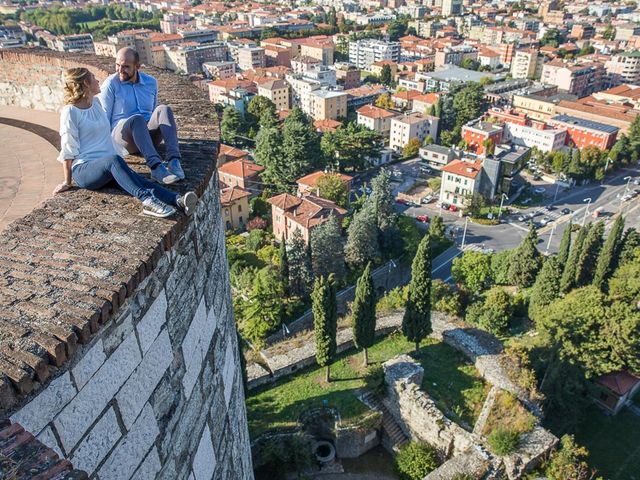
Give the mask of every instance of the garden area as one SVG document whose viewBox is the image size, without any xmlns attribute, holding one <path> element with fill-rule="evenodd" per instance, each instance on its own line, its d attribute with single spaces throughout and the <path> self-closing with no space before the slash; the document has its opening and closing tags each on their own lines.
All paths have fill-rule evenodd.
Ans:
<svg viewBox="0 0 640 480">
<path fill-rule="evenodd" d="M 268 430 L 294 428 L 300 414 L 310 408 L 329 406 L 337 408 L 344 424 L 354 423 L 362 415 L 368 412 L 368 408 L 356 398 L 356 391 L 364 387 L 367 370 L 362 366 L 362 353 L 352 348 L 338 356 L 331 366 L 331 380 L 328 384 L 324 379 L 324 369 L 316 366 L 309 368 L 267 387 L 261 388 L 249 393 L 246 403 L 251 437 L 255 438 Z M 472 426 L 480 411 L 488 390 L 475 368 L 468 364 L 464 356 L 446 344 L 430 338 L 422 342 L 417 358 L 425 369 L 423 387 L 437 403 L 440 408 L 455 420 L 462 420 Z M 415 345 L 396 333 L 380 339 L 369 349 L 369 365 L 379 364 L 400 354 L 413 352 Z"/>
</svg>

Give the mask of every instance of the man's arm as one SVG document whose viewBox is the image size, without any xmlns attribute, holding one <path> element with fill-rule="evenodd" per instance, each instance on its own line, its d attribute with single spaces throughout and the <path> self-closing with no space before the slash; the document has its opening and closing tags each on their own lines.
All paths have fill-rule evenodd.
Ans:
<svg viewBox="0 0 640 480">
<path fill-rule="evenodd" d="M 108 77 L 103 83 L 101 87 L 101 91 L 98 97 L 101 104 L 107 116 L 111 126 L 112 122 L 112 114 L 115 100 L 114 87 L 110 77 Z"/>
</svg>

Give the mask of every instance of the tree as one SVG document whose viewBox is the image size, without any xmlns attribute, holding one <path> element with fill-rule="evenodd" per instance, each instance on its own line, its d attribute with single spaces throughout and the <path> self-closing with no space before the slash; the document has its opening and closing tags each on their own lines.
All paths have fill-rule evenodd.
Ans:
<svg viewBox="0 0 640 480">
<path fill-rule="evenodd" d="M 282 316 L 282 299 L 284 292 L 278 273 L 271 265 L 259 270 L 254 279 L 253 288 L 243 312 L 244 320 L 241 325 L 242 334 L 260 348 L 261 348 L 267 335 L 275 329 L 280 324 Z"/>
<path fill-rule="evenodd" d="M 563 234 L 556 259 L 557 258 L 558 265 L 562 272 L 564 269 L 569 256 L 571 245 L 572 222 L 570 220 Z"/>
<path fill-rule="evenodd" d="M 380 82 L 385 85 L 387 86 L 391 86 L 393 81 L 390 65 L 386 64 L 382 68 L 380 76 Z"/>
<path fill-rule="evenodd" d="M 537 248 L 538 238 L 535 227 L 531 224 L 527 235 L 513 253 L 511 257 L 509 269 L 509 276 L 511 284 L 524 288 L 531 286 L 535 281 L 537 274 L 541 267 L 542 261 L 541 255 Z"/>
<path fill-rule="evenodd" d="M 363 125 L 360 125 L 354 122 L 350 122 L 345 126 L 340 127 L 334 132 L 327 132 L 322 136 L 321 143 L 322 152 L 329 163 L 338 165 L 341 171 L 359 171 L 365 169 L 370 159 L 374 159 L 379 157 L 382 144 L 382 140 L 379 134 Z"/>
<path fill-rule="evenodd" d="M 604 226 L 603 222 L 599 222 L 590 228 L 590 229 L 582 247 L 576 271 L 576 286 L 582 286 L 592 283 L 602 243 L 602 237 L 604 230 Z"/>
<path fill-rule="evenodd" d="M 283 234 L 280 242 L 279 251 L 279 269 L 280 279 L 282 283 L 283 287 L 283 291 L 285 295 L 289 295 L 289 265 L 288 261 L 286 243 L 285 239 Z"/>
<path fill-rule="evenodd" d="M 429 227 L 429 232 L 433 241 L 438 242 L 443 242 L 445 239 L 445 227 L 444 222 L 441 216 L 434 216 L 431 220 Z"/>
<path fill-rule="evenodd" d="M 411 138 L 407 144 L 403 147 L 402 152 L 403 157 L 407 158 L 411 158 L 417 155 L 422 144 L 419 138 Z"/>
<path fill-rule="evenodd" d="M 227 106 L 224 110 L 222 120 L 220 125 L 221 133 L 221 138 L 224 143 L 232 145 L 239 145 L 238 136 L 243 133 L 243 121 L 239 111 L 232 106 Z"/>
<path fill-rule="evenodd" d="M 356 268 L 360 268 L 364 266 L 369 262 L 374 260 L 380 254 L 376 223 L 375 210 L 368 201 L 363 208 L 355 214 L 347 230 L 347 240 L 345 248 L 345 260 L 352 266 Z"/>
<path fill-rule="evenodd" d="M 634 259 L 636 255 L 636 250 L 640 245 L 640 233 L 634 228 L 628 228 L 625 232 L 623 237 L 621 250 L 619 260 L 620 265 L 626 264 Z"/>
<path fill-rule="evenodd" d="M 252 97 L 247 106 L 247 122 L 250 128 L 257 130 L 259 126 L 259 123 L 263 117 L 276 117 L 276 106 L 271 100 L 266 97 L 257 94 L 256 96 Z"/>
<path fill-rule="evenodd" d="M 638 305 L 640 302 L 640 249 L 636 251 L 636 258 L 620 265 L 608 281 L 608 286 L 609 298 L 613 301 L 620 301 L 632 305 Z"/>
<path fill-rule="evenodd" d="M 605 29 L 602 34 L 602 37 L 607 40 L 612 40 L 615 38 L 616 32 L 615 28 L 613 27 L 611 23 L 609 23 Z"/>
<path fill-rule="evenodd" d="M 432 332 L 431 321 L 431 268 L 430 235 L 427 233 L 421 241 L 412 263 L 412 272 L 408 297 L 402 323 L 402 331 L 407 340 L 415 343 L 415 351 L 417 352 L 421 341 Z"/>
<path fill-rule="evenodd" d="M 529 304 L 529 317 L 535 321 L 538 312 L 558 298 L 560 291 L 560 279 L 562 271 L 557 257 L 549 257 L 544 263 L 537 277 L 531 292 Z"/>
<path fill-rule="evenodd" d="M 606 286 L 606 282 L 613 271 L 617 268 L 618 258 L 622 245 L 622 237 L 624 230 L 624 219 L 621 214 L 615 221 L 600 253 L 594 275 L 593 284 L 602 290 Z"/>
<path fill-rule="evenodd" d="M 357 282 L 355 296 L 352 306 L 353 337 L 355 346 L 363 351 L 363 365 L 368 366 L 368 355 L 367 349 L 372 346 L 375 338 L 376 316 L 376 301 L 373 280 L 371 274 L 371 265 L 369 262 Z"/>
<path fill-rule="evenodd" d="M 407 25 L 404 21 L 398 20 L 393 20 L 388 26 L 387 31 L 390 41 L 396 41 L 405 34 Z"/>
<path fill-rule="evenodd" d="M 567 293 L 575 286 L 575 282 L 578 260 L 581 254 L 583 244 L 585 240 L 591 224 L 587 224 L 586 226 L 581 227 L 570 251 L 568 259 L 565 265 L 561 279 L 560 286 L 561 292 Z"/>
<path fill-rule="evenodd" d="M 460 128 L 469 121 L 478 117 L 485 110 L 485 97 L 484 88 L 478 83 L 470 82 L 456 92 L 454 89 L 452 106 L 455 113 L 455 123 L 456 127 Z"/>
<path fill-rule="evenodd" d="M 451 269 L 453 277 L 456 283 L 463 286 L 466 290 L 475 295 L 480 295 L 492 282 L 491 273 L 490 256 L 477 251 L 469 250 L 461 256 L 454 258 Z"/>
<path fill-rule="evenodd" d="M 606 311 L 605 327 L 602 336 L 606 339 L 610 349 L 610 361 L 612 370 L 626 369 L 635 372 L 640 371 L 640 313 L 635 306 L 621 302 L 614 302 Z"/>
<path fill-rule="evenodd" d="M 545 470 L 545 475 L 551 480 L 589 480 L 593 479 L 594 473 L 589 467 L 586 461 L 588 457 L 588 451 L 576 443 L 573 436 L 569 435 L 563 435 L 560 441 L 560 448 L 553 452 L 550 460 Z"/>
<path fill-rule="evenodd" d="M 491 276 L 495 284 L 502 285 L 509 285 L 509 273 L 511 258 L 513 251 L 511 250 L 504 250 L 499 252 L 492 254 L 490 258 L 491 270 Z"/>
<path fill-rule="evenodd" d="M 286 180 L 291 182 L 312 171 L 322 167 L 322 155 L 320 149 L 320 143 L 317 135 L 309 119 L 303 111 L 298 107 L 294 107 L 284 121 L 282 147 L 282 158 L 286 167 Z"/>
<path fill-rule="evenodd" d="M 334 281 L 330 278 L 320 277 L 315 281 L 313 290 L 311 294 L 312 302 L 312 309 L 314 320 L 314 326 L 316 350 L 316 360 L 319 366 L 326 367 L 326 372 L 325 381 L 330 382 L 330 365 L 336 353 L 337 313 L 336 295 Z"/>
<path fill-rule="evenodd" d="M 263 126 L 260 130 L 256 137 L 256 147 L 254 152 L 254 156 L 256 163 L 266 168 L 262 174 L 262 179 L 269 183 L 273 183 L 282 187 L 292 180 L 287 171 L 286 164 L 283 160 L 282 147 L 282 134 L 279 128 L 275 125 L 271 126 Z"/>
<path fill-rule="evenodd" d="M 548 46 L 556 48 L 560 45 L 561 41 L 560 33 L 557 28 L 547 29 L 540 41 L 541 46 Z"/>
<path fill-rule="evenodd" d="M 292 236 L 287 253 L 289 268 L 289 285 L 291 293 L 296 296 L 303 297 L 308 293 L 313 281 L 313 272 L 308 257 L 305 242 L 299 229 L 295 229 Z"/>
<path fill-rule="evenodd" d="M 432 305 L 434 310 L 456 316 L 460 315 L 462 308 L 459 292 L 453 287 L 441 280 L 437 279 L 432 281 L 431 296 Z"/>
<path fill-rule="evenodd" d="M 389 93 L 384 93 L 378 97 L 375 102 L 375 106 L 386 109 L 392 109 L 396 106 L 395 105 Z"/>
<path fill-rule="evenodd" d="M 421 480 L 438 467 L 438 458 L 436 450 L 428 444 L 415 442 L 411 442 L 402 446 L 395 459 L 395 468 L 399 476 L 400 480 Z"/>
<path fill-rule="evenodd" d="M 509 294 L 501 287 L 494 287 L 487 292 L 485 299 L 476 302 L 469 306 L 466 315 L 466 320 L 470 323 L 474 324 L 485 330 L 498 335 L 503 334 L 507 328 L 511 316 L 513 312 L 513 303 Z"/>
<path fill-rule="evenodd" d="M 327 173 L 319 178 L 316 185 L 317 187 L 317 192 L 320 197 L 330 200 L 342 207 L 346 207 L 348 202 L 348 196 L 347 185 L 339 174 Z"/>
<path fill-rule="evenodd" d="M 477 71 L 479 69 L 480 65 L 478 61 L 471 58 L 464 58 L 460 64 L 460 67 L 465 69 Z"/>
<path fill-rule="evenodd" d="M 394 199 L 392 193 L 391 180 L 391 176 L 388 170 L 384 169 L 371 180 L 371 194 L 367 200 L 372 206 L 375 216 L 376 225 L 378 230 L 378 240 L 381 250 L 390 255 L 394 255 L 402 245 L 398 236 L 398 217 L 394 208 Z"/>
<path fill-rule="evenodd" d="M 331 215 L 327 220 L 313 229 L 311 233 L 311 238 L 310 242 L 311 246 L 313 271 L 316 277 L 333 275 L 337 282 L 341 282 L 345 275 L 344 248 L 340 225 L 336 217 Z"/>
</svg>

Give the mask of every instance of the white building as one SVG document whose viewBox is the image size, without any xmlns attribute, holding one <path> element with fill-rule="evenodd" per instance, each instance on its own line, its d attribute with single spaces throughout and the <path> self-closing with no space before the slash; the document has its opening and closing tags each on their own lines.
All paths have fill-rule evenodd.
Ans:
<svg viewBox="0 0 640 480">
<path fill-rule="evenodd" d="M 510 70 L 512 78 L 517 79 L 531 79 L 540 78 L 543 64 L 543 59 L 539 54 L 538 49 L 523 49 L 521 50 L 516 50 L 514 57 L 513 57 Z"/>
<path fill-rule="evenodd" d="M 454 160 L 442 168 L 441 187 L 439 199 L 441 203 L 446 203 L 455 205 L 459 207 L 463 207 L 469 196 L 479 192 L 480 182 L 480 173 L 482 169 L 482 162 L 478 160 L 473 162 L 461 160 Z"/>
<path fill-rule="evenodd" d="M 544 152 L 558 151 L 564 147 L 567 133 L 565 129 L 544 128 L 538 128 L 535 126 L 521 125 L 508 122 L 504 124 L 503 133 L 503 141 L 506 140 L 518 145 L 525 146 L 531 148 L 535 147 Z"/>
<path fill-rule="evenodd" d="M 391 119 L 390 141 L 389 147 L 396 151 L 401 151 L 412 139 L 416 138 L 422 143 L 427 136 L 431 136 L 435 140 L 437 135 L 438 119 L 439 118 L 416 112 L 404 115 L 400 115 Z"/>
<path fill-rule="evenodd" d="M 640 84 L 640 51 L 636 50 L 634 51 L 624 52 L 611 56 L 611 60 L 605 62 L 605 68 L 607 72 L 609 85 L 614 86 L 622 84 Z"/>
<path fill-rule="evenodd" d="M 445 17 L 459 15 L 462 13 L 462 4 L 463 4 L 462 0 L 442 0 L 442 15 Z"/>
<path fill-rule="evenodd" d="M 389 136 L 391 128 L 391 119 L 396 116 L 396 114 L 388 110 L 371 105 L 365 105 L 357 110 L 357 123 L 377 132 L 382 136 L 385 137 Z"/>
<path fill-rule="evenodd" d="M 349 62 L 361 69 L 369 69 L 372 64 L 379 61 L 388 60 L 399 62 L 400 58 L 400 42 L 388 42 L 380 40 L 370 39 L 353 41 L 349 43 Z"/>
<path fill-rule="evenodd" d="M 238 67 L 242 70 L 254 70 L 257 68 L 262 68 L 266 66 L 265 52 L 264 48 L 256 46 L 246 46 L 242 48 L 239 48 L 237 53 L 238 57 Z"/>
</svg>

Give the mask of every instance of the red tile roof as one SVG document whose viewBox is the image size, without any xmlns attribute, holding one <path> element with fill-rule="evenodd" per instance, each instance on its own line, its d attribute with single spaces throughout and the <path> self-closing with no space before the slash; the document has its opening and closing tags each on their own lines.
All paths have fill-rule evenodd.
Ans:
<svg viewBox="0 0 640 480">
<path fill-rule="evenodd" d="M 249 156 L 249 152 L 243 150 L 232 146 L 221 143 L 218 156 L 221 157 L 228 157 L 238 159 L 245 158 Z"/>
<path fill-rule="evenodd" d="M 461 160 L 454 160 L 448 164 L 440 169 L 444 172 L 450 173 L 461 176 L 473 179 L 477 176 L 480 171 L 482 166 L 482 162 L 480 161 L 469 162 Z"/>
<path fill-rule="evenodd" d="M 396 116 L 397 114 L 382 108 L 372 105 L 365 105 L 357 110 L 357 113 L 366 117 L 373 118 L 390 118 Z"/>
<path fill-rule="evenodd" d="M 328 174 L 322 171 L 317 171 L 300 178 L 296 182 L 301 185 L 312 187 L 316 185 L 321 178 Z M 333 173 L 333 175 L 338 175 L 345 183 L 350 182 L 353 178 L 351 176 L 339 173 Z"/>
<path fill-rule="evenodd" d="M 334 202 L 311 195 L 303 197 L 296 197 L 290 194 L 284 193 L 267 200 L 268 202 L 284 211 L 284 215 L 291 220 L 307 229 L 309 229 L 322 223 L 328 219 L 331 214 L 339 218 L 347 214 L 346 210 L 336 205 Z"/>
<path fill-rule="evenodd" d="M 637 377 L 625 371 L 618 372 L 615 372 L 604 375 L 596 379 L 597 383 L 605 387 L 620 396 L 624 395 L 634 388 L 637 383 L 640 382 L 640 378 Z"/>
<path fill-rule="evenodd" d="M 218 168 L 219 172 L 234 176 L 240 178 L 247 178 L 255 176 L 264 170 L 265 168 L 248 160 L 241 159 L 225 163 Z"/>
<path fill-rule="evenodd" d="M 248 191 L 236 186 L 221 189 L 220 197 L 220 201 L 222 206 L 227 206 L 231 205 L 235 201 L 242 198 L 247 197 L 251 195 Z"/>
<path fill-rule="evenodd" d="M 341 125 L 342 127 L 342 122 L 334 120 L 328 119 L 320 119 L 322 120 L 317 120 L 313 122 L 314 128 L 320 132 L 331 131 L 336 131 Z"/>
</svg>

